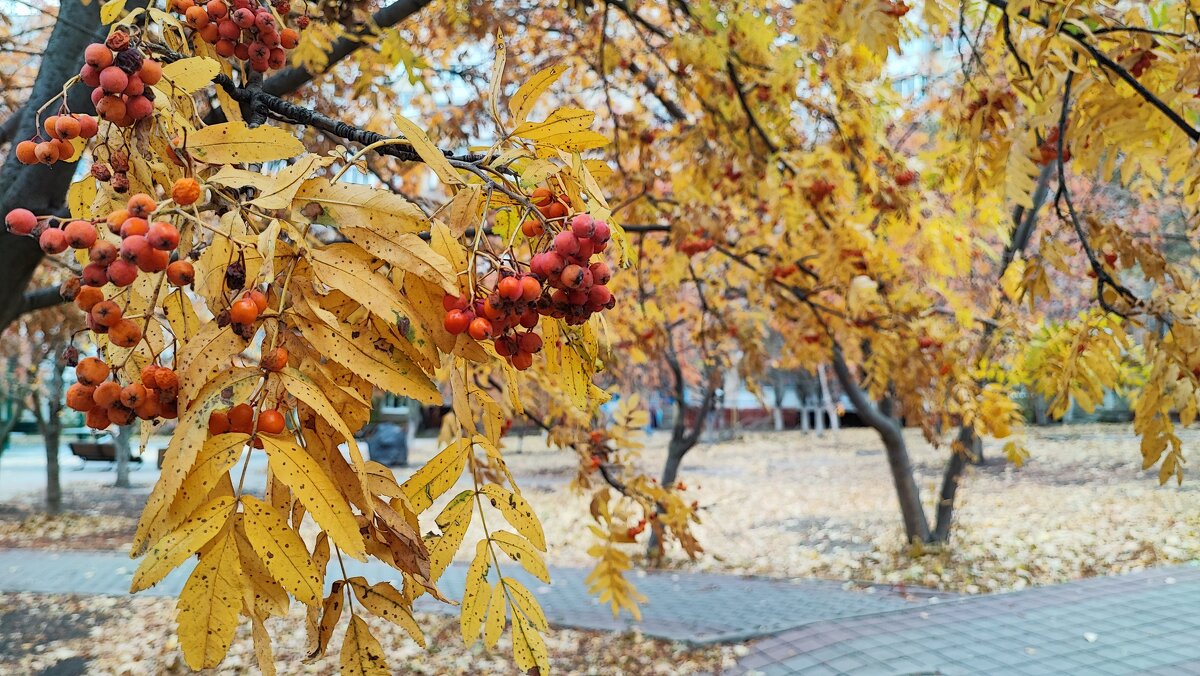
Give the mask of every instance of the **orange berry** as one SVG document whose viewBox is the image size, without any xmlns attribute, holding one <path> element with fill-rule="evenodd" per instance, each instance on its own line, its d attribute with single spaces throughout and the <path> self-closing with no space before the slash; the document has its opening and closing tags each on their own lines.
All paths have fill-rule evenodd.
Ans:
<svg viewBox="0 0 1200 676">
<path fill-rule="evenodd" d="M 150 364 L 142 368 L 140 375 L 140 382 L 147 388 L 157 388 L 156 375 L 157 371 L 162 368 L 155 364 Z"/>
<path fill-rule="evenodd" d="M 128 210 L 124 209 L 119 209 L 109 214 L 106 218 L 106 223 L 110 231 L 114 234 L 120 234 L 122 225 L 130 218 L 130 214 Z"/>
<path fill-rule="evenodd" d="M 254 301 L 248 298 L 244 298 L 232 304 L 229 312 L 230 318 L 234 323 L 246 325 L 251 324 L 257 319 L 259 313 L 258 308 Z"/>
<path fill-rule="evenodd" d="M 210 415 L 208 422 L 208 428 L 209 434 L 214 436 L 226 433 L 231 430 L 231 424 L 228 413 L 224 411 L 213 411 Z"/>
<path fill-rule="evenodd" d="M 289 354 L 287 349 L 283 347 L 276 347 L 261 358 L 260 365 L 265 371 L 279 372 L 288 366 Z"/>
<path fill-rule="evenodd" d="M 108 428 L 111 424 L 108 414 L 107 409 L 100 407 L 94 407 L 86 413 L 85 423 L 90 429 L 101 430 Z"/>
<path fill-rule="evenodd" d="M 59 139 L 60 137 L 57 130 L 57 124 L 60 116 L 53 115 L 46 118 L 43 124 L 44 129 L 50 139 Z"/>
<path fill-rule="evenodd" d="M 491 336 L 493 329 L 491 322 L 482 317 L 477 317 L 470 322 L 468 330 L 470 336 L 476 340 L 483 340 Z"/>
<path fill-rule="evenodd" d="M 169 264 L 166 270 L 168 280 L 173 286 L 182 287 L 192 284 L 195 278 L 195 274 L 194 267 L 190 261 L 184 260 L 178 260 Z"/>
<path fill-rule="evenodd" d="M 177 204 L 184 205 L 189 205 L 194 203 L 199 199 L 201 190 L 199 183 L 194 178 L 187 177 L 176 180 L 172 187 L 171 194 L 172 198 Z"/>
<path fill-rule="evenodd" d="M 66 393 L 66 403 L 68 407 L 76 411 L 86 413 L 96 406 L 93 396 L 96 387 L 75 383 L 70 386 Z"/>
<path fill-rule="evenodd" d="M 56 140 L 46 141 L 36 144 L 35 153 L 38 162 L 45 164 L 52 164 L 59 159 L 60 152 L 60 148 Z"/>
<path fill-rule="evenodd" d="M 267 310 L 268 304 L 267 296 L 261 291 L 256 289 L 247 291 L 244 295 L 244 298 L 247 298 L 253 301 L 257 309 L 259 314 Z"/>
<path fill-rule="evenodd" d="M 157 392 L 151 389 L 146 389 L 146 395 L 143 399 L 134 409 L 138 417 L 144 420 L 150 420 L 159 416 L 161 412 L 161 405 L 157 396 Z"/>
<path fill-rule="evenodd" d="M 77 307 L 83 311 L 88 312 L 98 303 L 104 301 L 104 293 L 100 288 L 93 286 L 83 286 L 77 293 L 74 301 Z"/>
<path fill-rule="evenodd" d="M 162 74 L 162 65 L 156 61 L 149 59 L 144 59 L 142 65 L 137 74 L 138 76 L 146 86 L 152 86 L 156 84 L 160 81 Z"/>
<path fill-rule="evenodd" d="M 231 431 L 248 434 L 253 431 L 253 424 L 254 410 L 249 404 L 243 403 L 235 406 L 227 412 Z"/>
<path fill-rule="evenodd" d="M 111 328 L 122 320 L 123 311 L 115 302 L 108 300 L 97 302 L 90 311 L 91 318 L 97 325 Z"/>
<path fill-rule="evenodd" d="M 146 400 L 148 391 L 141 383 L 133 383 L 122 388 L 119 399 L 120 403 L 130 409 L 135 409 Z"/>
<path fill-rule="evenodd" d="M 280 411 L 273 409 L 260 411 L 258 418 L 258 430 L 263 433 L 273 435 L 281 433 L 284 429 L 285 425 L 284 417 Z"/>
<path fill-rule="evenodd" d="M 79 121 L 72 116 L 68 115 L 58 116 L 56 124 L 56 130 L 59 137 L 67 140 L 75 138 L 80 135 L 81 125 Z"/>
<path fill-rule="evenodd" d="M 539 187 L 532 192 L 530 198 L 534 205 L 541 207 L 549 205 L 554 199 L 553 193 L 547 188 L 543 187 Z"/>
<path fill-rule="evenodd" d="M 144 193 L 137 193 L 130 197 L 127 204 L 127 208 L 130 215 L 144 219 L 154 212 L 157 205 L 153 198 Z"/>
<path fill-rule="evenodd" d="M 76 378 L 79 383 L 89 386 L 96 386 L 105 381 L 108 377 L 110 373 L 110 369 L 108 365 L 100 359 L 93 357 L 89 357 L 80 361 L 76 368 Z"/>
<path fill-rule="evenodd" d="M 156 389 L 166 396 L 173 398 L 178 391 L 179 381 L 177 374 L 171 369 L 163 367 L 159 367 L 155 372 L 155 379 Z"/>
<path fill-rule="evenodd" d="M 118 402 L 122 388 L 119 384 L 111 380 L 106 380 L 96 387 L 93 394 L 94 403 L 98 406 L 105 407 L 109 407 Z"/>
<path fill-rule="evenodd" d="M 39 161 L 36 152 L 37 143 L 31 140 L 21 141 L 17 146 L 16 155 L 19 161 L 24 164 L 34 164 Z"/>
<path fill-rule="evenodd" d="M 138 323 L 127 319 L 123 319 L 115 325 L 111 327 L 108 334 L 111 342 L 119 347 L 126 348 L 133 348 L 141 341 L 142 335 L 142 330 Z"/>
</svg>

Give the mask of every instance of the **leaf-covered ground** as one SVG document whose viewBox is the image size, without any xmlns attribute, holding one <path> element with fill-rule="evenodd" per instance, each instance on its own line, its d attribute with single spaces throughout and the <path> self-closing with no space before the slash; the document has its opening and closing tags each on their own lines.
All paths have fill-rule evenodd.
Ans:
<svg viewBox="0 0 1200 676">
<path fill-rule="evenodd" d="M 0 673 L 70 676 L 77 674 L 136 676 L 194 673 L 184 664 L 174 633 L 174 602 L 165 598 L 78 597 L 57 595 L 0 594 Z M 732 666 L 745 647 L 727 646 L 696 650 L 635 635 L 613 636 L 596 632 L 557 630 L 547 635 L 547 644 L 556 674 L 661 674 L 718 673 Z M 511 645 L 505 636 L 495 650 L 487 653 L 478 644 L 472 649 L 463 648 L 456 617 L 417 614 L 430 649 L 422 650 L 398 628 L 376 618 L 368 618 L 374 634 L 386 648 L 392 673 L 443 675 L 512 674 Z M 305 653 L 304 610 L 294 603 L 290 617 L 268 620 L 279 674 L 336 674 L 345 623 L 335 633 L 330 654 L 312 663 L 301 662 Z M 248 623 L 240 628 L 230 651 L 221 667 L 201 674 L 257 674 Z"/>
</svg>

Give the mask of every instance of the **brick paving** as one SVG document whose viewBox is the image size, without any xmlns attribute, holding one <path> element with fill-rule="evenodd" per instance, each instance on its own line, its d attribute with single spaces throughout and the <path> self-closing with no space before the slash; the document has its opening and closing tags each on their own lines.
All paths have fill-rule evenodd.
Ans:
<svg viewBox="0 0 1200 676">
<path fill-rule="evenodd" d="M 886 591 L 846 591 L 839 583 L 809 580 L 794 582 L 713 574 L 660 572 L 635 575 L 634 582 L 651 600 L 643 606 L 643 620 L 637 624 L 625 615 L 617 619 L 586 592 L 583 569 L 551 568 L 552 584 L 540 583 L 511 564 L 503 572 L 520 579 L 538 596 L 552 625 L 604 631 L 636 630 L 653 637 L 696 644 L 757 640 L 734 673 L 767 675 L 984 674 L 1023 676 L 1050 674 L 1118 675 L 1123 674 L 1200 674 L 1200 566 L 1178 566 L 987 596 L 965 597 L 922 597 L 914 603 Z M 0 592 L 18 592 L 125 595 L 136 564 L 119 552 L 56 551 L 0 548 Z M 346 561 L 348 573 L 374 580 L 395 580 L 394 572 L 383 565 Z M 439 583 L 448 599 L 461 597 L 465 566 L 454 564 Z M 145 595 L 175 596 L 183 586 L 187 570 L 175 571 Z M 417 605 L 422 610 L 452 613 L 457 609 L 423 598 Z"/>
<path fill-rule="evenodd" d="M 1010 676 L 1033 676 L 1055 674 L 1107 675 L 1134 674 L 1200 674 L 1200 566 L 1179 566 L 987 596 L 971 597 L 932 605 L 814 623 L 756 643 L 751 652 L 739 662 L 737 674 L 867 675 L 884 674 L 990 674 Z"/>
<path fill-rule="evenodd" d="M 911 603 L 886 592 L 845 591 L 839 583 L 813 580 L 794 582 L 713 574 L 657 572 L 634 576 L 633 582 L 650 600 L 642 606 L 643 620 L 635 623 L 625 612 L 615 620 L 608 606 L 600 605 L 587 591 L 584 581 L 588 570 L 569 568 L 550 568 L 552 583 L 548 585 L 525 574 L 515 562 L 504 566 L 504 574 L 518 579 L 538 597 L 550 622 L 556 626 L 605 631 L 639 630 L 647 636 L 695 644 L 742 641 L 767 636 L 819 621 L 917 606 L 927 602 Z M 0 592 L 24 592 L 126 595 L 137 562 L 118 552 L 49 551 L 25 549 L 0 549 Z M 349 575 L 363 575 L 373 581 L 398 580 L 396 572 L 382 564 L 345 561 Z M 445 572 L 438 587 L 448 599 L 461 599 L 466 567 L 455 563 Z M 174 596 L 182 589 L 188 570 L 178 570 L 168 575 L 162 582 L 142 594 Z M 425 597 L 417 602 L 420 610 L 453 613 L 458 609 Z"/>
</svg>

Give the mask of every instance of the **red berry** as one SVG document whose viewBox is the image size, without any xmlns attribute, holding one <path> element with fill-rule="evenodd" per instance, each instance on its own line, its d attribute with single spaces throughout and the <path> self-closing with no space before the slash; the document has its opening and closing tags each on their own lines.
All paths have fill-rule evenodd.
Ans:
<svg viewBox="0 0 1200 676">
<path fill-rule="evenodd" d="M 542 293 L 542 285 L 532 276 L 526 276 L 521 278 L 520 282 L 521 294 L 520 298 L 527 302 L 535 301 Z"/>
<path fill-rule="evenodd" d="M 444 327 L 447 332 L 456 335 L 466 332 L 468 329 L 472 319 L 472 315 L 459 309 L 451 309 L 446 314 L 444 318 Z"/>
<path fill-rule="evenodd" d="M 555 236 L 554 243 L 554 248 L 557 253 L 564 257 L 568 257 L 576 255 L 579 251 L 580 241 L 572 232 L 564 231 Z"/>
<path fill-rule="evenodd" d="M 521 281 L 514 276 L 502 278 L 497 285 L 496 290 L 499 296 L 504 299 L 512 301 L 520 299 L 523 293 Z"/>
<path fill-rule="evenodd" d="M 595 222 L 590 215 L 584 214 L 579 214 L 571 219 L 571 231 L 578 239 L 589 239 L 595 234 Z"/>
<path fill-rule="evenodd" d="M 491 322 L 485 318 L 481 317 L 477 317 L 470 322 L 468 330 L 470 336 L 476 340 L 483 340 L 491 336 L 493 329 Z"/>
<path fill-rule="evenodd" d="M 39 247 L 47 254 L 53 255 L 61 253 L 67 249 L 68 245 L 66 237 L 62 230 L 55 228 L 47 228 L 41 234 L 39 238 Z"/>
<path fill-rule="evenodd" d="M 97 237 L 96 227 L 90 222 L 82 220 L 77 220 L 69 223 L 64 230 L 65 235 L 68 243 L 72 248 L 81 249 L 90 248 L 96 243 Z"/>
<path fill-rule="evenodd" d="M 5 221 L 6 225 L 10 232 L 16 235 L 28 235 L 32 233 L 37 224 L 37 218 L 31 211 L 21 208 L 11 210 L 6 216 Z"/>
<path fill-rule="evenodd" d="M 128 286 L 134 282 L 138 273 L 138 269 L 136 265 L 124 259 L 118 259 L 109 265 L 107 269 L 108 281 L 118 287 L 124 287 Z"/>
<path fill-rule="evenodd" d="M 168 251 L 174 250 L 178 246 L 180 235 L 177 229 L 171 223 L 161 222 L 156 222 L 149 226 L 148 232 L 146 238 L 151 247 L 159 250 Z"/>
</svg>

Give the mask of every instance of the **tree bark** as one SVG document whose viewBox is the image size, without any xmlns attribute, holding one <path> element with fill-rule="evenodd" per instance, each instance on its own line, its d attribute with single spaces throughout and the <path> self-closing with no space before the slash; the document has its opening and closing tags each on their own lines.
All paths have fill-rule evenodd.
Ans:
<svg viewBox="0 0 1200 676">
<path fill-rule="evenodd" d="M 61 428 L 60 413 L 63 405 L 64 383 L 64 365 L 57 356 L 60 351 L 55 350 L 55 357 L 44 399 L 45 411 L 42 410 L 42 397 L 36 394 L 32 400 L 35 416 L 45 444 L 47 477 L 45 504 L 47 514 L 57 514 L 61 512 L 62 504 L 62 492 L 60 480 L 60 466 L 59 461 Z"/>
<path fill-rule="evenodd" d="M 113 487 L 120 488 L 130 488 L 129 470 L 132 444 L 131 440 L 135 430 L 133 425 L 119 426 L 113 435 L 116 452 L 115 470 L 117 475 Z"/>
<path fill-rule="evenodd" d="M 12 139 L 17 140 L 31 138 L 38 132 L 37 107 L 61 93 L 64 83 L 77 74 L 83 62 L 83 51 L 90 42 L 102 41 L 109 31 L 99 21 L 100 2 L 85 3 L 73 1 L 60 4 L 59 15 L 43 53 L 40 67 L 26 105 L 4 125 L 13 129 Z M 53 165 L 23 165 L 14 157 L 17 143 L 13 143 L 0 172 L 0 215 L 16 208 L 26 208 L 38 214 L 54 213 L 61 209 L 79 163 L 58 162 Z M 43 255 L 34 238 L 14 236 L 3 230 L 0 234 L 0 331 L 25 311 L 47 306 L 48 295 L 23 295 L 28 284 Z M 68 105 L 73 111 L 88 112 L 93 111 L 89 88 L 77 84 L 68 91 Z M 145 0 L 128 3 L 129 8 L 146 6 Z"/>
<path fill-rule="evenodd" d="M 833 365 L 835 374 L 847 395 L 858 411 L 860 418 L 877 432 L 883 442 L 898 499 L 908 542 L 930 542 L 931 535 L 901 428 L 896 421 L 879 410 L 868 398 L 851 373 L 840 346 L 835 344 L 833 351 Z"/>
</svg>

